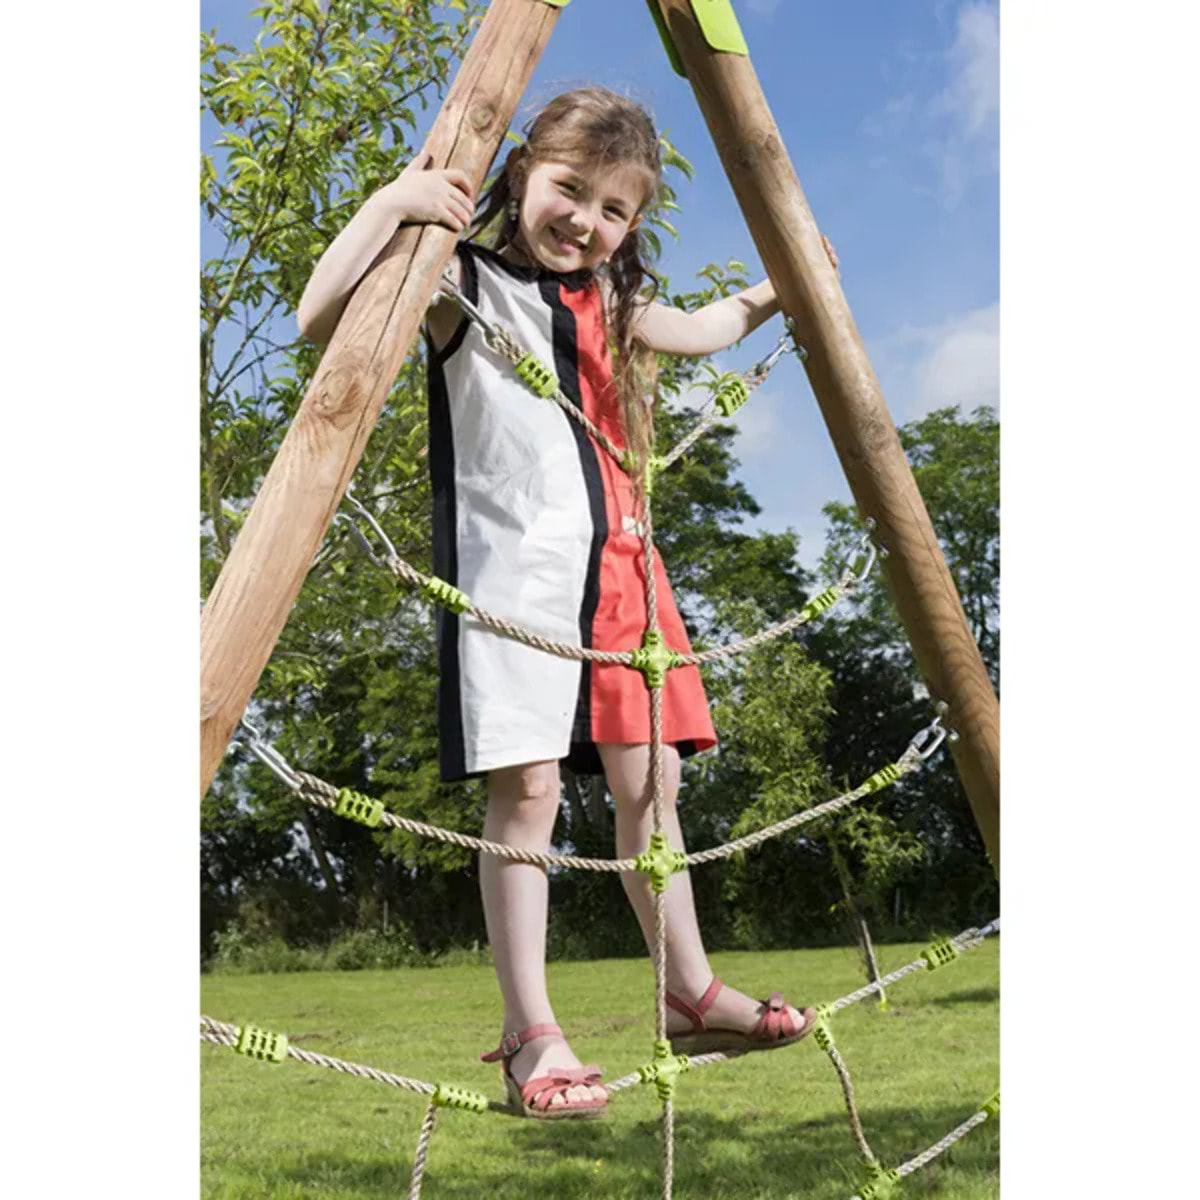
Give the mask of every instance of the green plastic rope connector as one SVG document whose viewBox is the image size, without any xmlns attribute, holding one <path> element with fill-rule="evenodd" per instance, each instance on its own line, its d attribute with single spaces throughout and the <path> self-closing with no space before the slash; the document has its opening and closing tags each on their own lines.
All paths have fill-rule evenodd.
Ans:
<svg viewBox="0 0 1200 1200">
<path fill-rule="evenodd" d="M 682 656 L 668 649 L 663 641 L 662 634 L 657 631 L 648 631 L 644 636 L 642 647 L 632 650 L 631 667 L 644 673 L 649 688 L 662 688 L 667 670 L 681 664 Z"/>
<path fill-rule="evenodd" d="M 343 788 L 338 791 L 337 803 L 333 811 L 338 815 L 346 817 L 373 829 L 380 824 L 384 808 L 382 802 L 362 795 L 348 788 Z"/>
<path fill-rule="evenodd" d="M 813 619 L 833 606 L 840 599 L 841 591 L 837 585 L 831 585 L 817 596 L 810 600 L 801 611 L 802 618 L 807 621 Z"/>
<path fill-rule="evenodd" d="M 252 1025 L 245 1025 L 240 1030 L 235 1048 L 237 1052 L 261 1061 L 282 1062 L 287 1055 L 288 1040 L 286 1035 L 268 1031 Z"/>
<path fill-rule="evenodd" d="M 814 1022 L 813 1033 L 814 1040 L 823 1050 L 828 1051 L 834 1044 L 830 1022 L 832 1015 L 832 1007 L 826 1003 L 817 1006 Z"/>
<path fill-rule="evenodd" d="M 653 1062 L 636 1069 L 641 1083 L 654 1083 L 660 1099 L 665 1100 L 672 1098 L 678 1076 L 692 1067 L 687 1055 L 672 1053 L 669 1041 L 657 1039 L 654 1043 Z"/>
<path fill-rule="evenodd" d="M 715 393 L 714 402 L 715 406 L 727 418 L 732 416 L 748 401 L 750 393 L 745 381 L 739 376 L 734 374 L 727 374 L 720 382 Z"/>
<path fill-rule="evenodd" d="M 883 1200 L 894 1195 L 900 1177 L 897 1170 L 885 1168 L 877 1162 L 869 1162 L 866 1169 L 866 1181 L 858 1188 L 858 1194 L 861 1200 Z"/>
<path fill-rule="evenodd" d="M 456 1108 L 478 1113 L 486 1111 L 490 1105 L 487 1096 L 456 1085 L 438 1084 L 432 1098 L 432 1102 L 435 1106 Z"/>
<path fill-rule="evenodd" d="M 1000 1093 L 998 1089 L 981 1107 L 981 1111 L 985 1112 L 991 1120 L 999 1116 L 1000 1108 Z"/>
<path fill-rule="evenodd" d="M 653 893 L 662 894 L 668 886 L 671 874 L 686 870 L 686 853 L 682 850 L 674 850 L 669 847 L 666 834 L 660 830 L 651 834 L 648 850 L 637 855 L 634 860 L 635 869 L 650 876 L 650 885 Z"/>
<path fill-rule="evenodd" d="M 941 939 L 932 943 L 922 952 L 921 957 L 927 963 L 927 968 L 931 971 L 954 961 L 960 954 L 959 947 L 948 939 Z"/>
<path fill-rule="evenodd" d="M 424 593 L 433 601 L 456 613 L 464 612 L 470 607 L 471 602 L 467 594 L 451 585 L 446 581 L 433 576 L 423 589 Z"/>
<path fill-rule="evenodd" d="M 903 773 L 900 767 L 896 764 L 890 764 L 869 777 L 862 786 L 866 793 L 879 791 L 897 781 Z"/>
<path fill-rule="evenodd" d="M 539 396 L 547 399 L 555 395 L 559 385 L 557 377 L 552 370 L 531 353 L 525 353 L 514 366 L 514 370 L 523 381 Z"/>
</svg>

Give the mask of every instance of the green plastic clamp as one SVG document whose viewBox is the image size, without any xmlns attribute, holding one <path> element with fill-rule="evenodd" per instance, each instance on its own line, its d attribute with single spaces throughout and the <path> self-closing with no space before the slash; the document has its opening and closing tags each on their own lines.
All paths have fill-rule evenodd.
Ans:
<svg viewBox="0 0 1200 1200">
<path fill-rule="evenodd" d="M 739 375 L 729 373 L 722 378 L 717 387 L 714 400 L 715 405 L 726 418 L 731 417 L 748 401 L 750 393 L 747 384 Z"/>
<path fill-rule="evenodd" d="M 348 788 L 343 788 L 338 791 L 337 803 L 333 811 L 338 815 L 348 818 L 373 829 L 380 824 L 384 809 L 382 802 L 362 795 Z"/>
<path fill-rule="evenodd" d="M 553 397 L 558 390 L 559 384 L 557 377 L 552 370 L 532 353 L 526 353 L 514 364 L 514 369 L 518 376 L 539 396 L 547 399 Z"/>
<path fill-rule="evenodd" d="M 656 1040 L 654 1044 L 653 1059 L 652 1063 L 636 1068 L 641 1083 L 654 1083 L 660 1099 L 665 1100 L 672 1098 L 679 1075 L 691 1068 L 691 1062 L 687 1055 L 672 1053 L 669 1040 Z"/>
<path fill-rule="evenodd" d="M 645 634 L 642 646 L 632 651 L 631 667 L 644 673 L 648 687 L 655 689 L 663 686 L 667 670 L 681 664 L 682 656 L 666 647 L 660 631 L 649 631 Z"/>
<path fill-rule="evenodd" d="M 282 1062 L 287 1055 L 288 1040 L 286 1035 L 268 1031 L 252 1025 L 246 1025 L 241 1027 L 235 1048 L 237 1052 L 261 1061 Z"/>
<path fill-rule="evenodd" d="M 714 50 L 748 56 L 748 47 L 737 20 L 731 0 L 691 0 L 691 6 L 702 34 L 710 47 Z M 656 25 L 672 68 L 679 75 L 686 78 L 686 71 L 666 22 L 655 0 L 646 0 Z"/>
<path fill-rule="evenodd" d="M 999 1116 L 1000 1108 L 1000 1093 L 998 1089 L 981 1107 L 981 1111 L 984 1111 L 990 1119 L 994 1119 Z"/>
<path fill-rule="evenodd" d="M 960 948 L 948 939 L 940 939 L 930 944 L 922 953 L 921 957 L 926 963 L 929 970 L 933 970 L 950 963 L 959 957 Z"/>
<path fill-rule="evenodd" d="M 648 850 L 637 855 L 634 860 L 635 870 L 650 875 L 650 885 L 653 892 L 660 894 L 666 890 L 671 875 L 686 869 L 686 853 L 682 850 L 670 849 L 665 832 L 657 831 L 650 835 Z"/>
<path fill-rule="evenodd" d="M 831 1028 L 829 1023 L 832 1016 L 832 1009 L 830 1004 L 822 1004 L 817 1006 L 813 1030 L 813 1039 L 823 1050 L 828 1051 L 834 1045 L 834 1041 Z"/>
<path fill-rule="evenodd" d="M 489 1106 L 488 1098 L 482 1094 L 456 1085 L 438 1084 L 432 1097 L 432 1102 L 435 1106 L 456 1108 L 478 1113 L 486 1111 Z"/>
<path fill-rule="evenodd" d="M 868 794 L 874 792 L 879 791 L 897 781 L 903 773 L 900 767 L 895 764 L 889 764 L 868 778 L 863 785 Z"/>
<path fill-rule="evenodd" d="M 433 576 L 423 588 L 424 593 L 433 601 L 456 613 L 464 612 L 470 607 L 471 602 L 467 594 L 452 586 L 446 581 Z"/>
<path fill-rule="evenodd" d="M 858 1189 L 858 1194 L 861 1200 L 883 1200 L 894 1195 L 900 1177 L 897 1170 L 885 1168 L 877 1162 L 869 1162 L 866 1169 L 866 1181 Z"/>
<path fill-rule="evenodd" d="M 829 587 L 808 602 L 801 611 L 801 615 L 805 621 L 810 621 L 833 606 L 841 596 L 841 592 L 836 584 Z"/>
</svg>

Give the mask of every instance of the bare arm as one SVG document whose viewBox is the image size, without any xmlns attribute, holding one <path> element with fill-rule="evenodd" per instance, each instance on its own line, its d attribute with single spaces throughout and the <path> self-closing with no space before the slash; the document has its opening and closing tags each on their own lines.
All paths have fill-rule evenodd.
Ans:
<svg viewBox="0 0 1200 1200">
<path fill-rule="evenodd" d="M 656 352 L 686 356 L 710 355 L 726 348 L 748 335 L 781 309 L 770 280 L 764 280 L 742 292 L 720 299 L 690 313 L 665 304 L 647 304 L 637 318 L 637 338 Z M 836 271 L 838 265 L 837 255 L 829 241 L 823 238 L 826 251 Z"/>
<path fill-rule="evenodd" d="M 428 170 L 429 157 L 422 153 L 398 177 L 368 198 L 318 261 L 304 291 L 297 310 L 297 321 L 302 335 L 322 345 L 328 342 L 354 289 L 392 237 L 399 225 L 406 222 L 439 223 L 458 233 L 467 227 L 474 207 L 467 175 L 458 169 Z"/>
</svg>

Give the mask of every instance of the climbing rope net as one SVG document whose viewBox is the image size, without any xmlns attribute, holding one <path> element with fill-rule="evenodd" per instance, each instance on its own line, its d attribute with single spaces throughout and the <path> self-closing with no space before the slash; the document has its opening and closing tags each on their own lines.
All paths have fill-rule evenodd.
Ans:
<svg viewBox="0 0 1200 1200">
<path fill-rule="evenodd" d="M 377 520 L 350 490 L 346 498 L 375 537 L 374 543 L 352 516 L 338 514 L 372 561 L 434 601 L 500 635 L 560 658 L 620 665 L 643 672 L 649 695 L 651 723 L 650 766 L 654 826 L 647 849 L 631 859 L 602 859 L 521 849 L 391 814 L 382 802 L 293 768 L 247 717 L 240 722 L 246 748 L 305 802 L 373 828 L 392 828 L 515 861 L 547 867 L 647 874 L 654 903 L 655 1038 L 651 1060 L 605 1086 L 610 1098 L 638 1084 L 653 1085 L 661 1102 L 663 1123 L 662 1197 L 672 1200 L 674 1173 L 674 1096 L 679 1074 L 743 1055 L 744 1050 L 693 1055 L 673 1054 L 666 1032 L 666 933 L 664 896 L 673 873 L 729 857 L 850 806 L 920 768 L 953 733 L 942 725 L 944 708 L 917 734 L 897 760 L 878 770 L 856 788 L 753 833 L 709 849 L 690 853 L 670 848 L 663 824 L 662 690 L 668 671 L 681 666 L 708 664 L 747 653 L 810 622 L 860 585 L 875 564 L 876 552 L 869 532 L 838 580 L 789 617 L 752 636 L 698 653 L 680 653 L 666 646 L 658 626 L 651 505 L 654 476 L 674 463 L 719 421 L 733 416 L 791 345 L 801 360 L 806 356 L 790 325 L 769 355 L 745 373 L 725 373 L 714 383 L 711 399 L 696 425 L 672 451 L 640 463 L 616 446 L 563 392 L 552 370 L 518 344 L 509 331 L 487 319 L 447 274 L 438 293 L 452 299 L 481 330 L 486 347 L 509 362 L 517 376 L 537 395 L 557 404 L 629 473 L 642 472 L 644 500 L 641 530 L 646 581 L 647 625 L 641 646 L 622 651 L 600 651 L 553 640 L 481 609 L 450 583 L 419 571 L 400 557 Z M 977 1126 L 999 1115 L 999 1091 L 935 1144 L 896 1167 L 885 1167 L 866 1140 L 850 1074 L 833 1038 L 834 1015 L 911 974 L 943 967 L 999 931 L 999 920 L 931 943 L 917 959 L 849 994 L 819 1005 L 812 1038 L 828 1055 L 838 1075 L 855 1143 L 864 1164 L 864 1178 L 852 1200 L 885 1200 L 899 1180 L 926 1165 Z M 521 1115 L 521 1109 L 459 1086 L 425 1082 L 296 1047 L 284 1034 L 249 1025 L 239 1027 L 201 1016 L 200 1038 L 263 1061 L 282 1062 L 286 1057 L 425 1095 L 429 1104 L 419 1132 L 408 1192 L 409 1200 L 419 1200 L 439 1108 Z"/>
</svg>

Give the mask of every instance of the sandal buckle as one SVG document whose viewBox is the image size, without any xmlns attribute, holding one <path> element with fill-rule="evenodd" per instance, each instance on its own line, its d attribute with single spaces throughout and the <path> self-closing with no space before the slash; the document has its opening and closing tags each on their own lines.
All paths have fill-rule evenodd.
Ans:
<svg viewBox="0 0 1200 1200">
<path fill-rule="evenodd" d="M 502 1038 L 499 1047 L 499 1052 L 503 1057 L 508 1058 L 514 1055 L 521 1049 L 522 1043 L 517 1033 L 506 1033 Z"/>
</svg>

